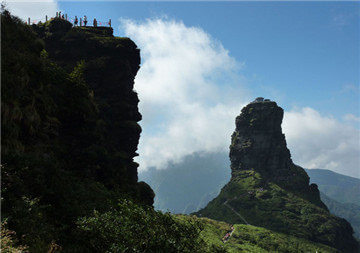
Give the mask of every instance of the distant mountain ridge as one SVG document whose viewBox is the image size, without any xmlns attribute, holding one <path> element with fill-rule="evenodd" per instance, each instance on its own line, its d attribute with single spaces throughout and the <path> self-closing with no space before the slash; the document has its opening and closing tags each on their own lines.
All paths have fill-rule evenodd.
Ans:
<svg viewBox="0 0 360 253">
<path fill-rule="evenodd" d="M 230 164 L 228 156 L 221 153 L 211 153 L 201 154 L 197 153 L 185 157 L 181 163 L 177 164 L 169 164 L 166 169 L 158 170 L 154 168 L 139 173 L 139 180 L 147 182 L 156 193 L 154 203 L 156 209 L 164 211 L 170 211 L 174 213 L 178 213 L 189 214 L 196 211 L 206 206 L 209 201 L 216 197 L 222 187 L 230 178 L 230 174 L 228 168 Z"/>
<path fill-rule="evenodd" d="M 329 209 L 331 213 L 340 217 L 344 218 L 350 222 L 355 232 L 355 236 L 360 239 L 360 179 L 343 175 L 329 170 L 319 169 L 308 169 L 306 170 L 310 177 L 310 181 L 317 184 L 321 194 L 321 199 L 326 205 Z"/>
<path fill-rule="evenodd" d="M 317 184 L 320 191 L 324 192 L 327 196 L 341 203 L 351 203 L 355 204 L 360 205 L 360 179 L 348 176 L 343 175 L 329 170 L 319 169 L 307 169 L 306 171 L 310 177 L 310 181 Z"/>
<path fill-rule="evenodd" d="M 347 221 L 330 214 L 327 208 L 320 198 L 319 190 L 315 184 L 309 184 L 309 178 L 304 169 L 294 164 L 291 159 L 290 152 L 287 148 L 284 134 L 282 133 L 281 124 L 283 116 L 283 110 L 273 101 L 256 101 L 243 108 L 240 115 L 236 119 L 236 128 L 232 136 L 230 150 L 231 172 L 232 176 L 229 183 L 223 187 L 219 195 L 204 208 L 194 214 L 196 215 L 224 221 L 231 223 L 245 223 L 300 237 L 325 244 L 345 252 L 353 252 L 357 249 L 358 245 L 352 234 L 353 230 Z"/>
</svg>

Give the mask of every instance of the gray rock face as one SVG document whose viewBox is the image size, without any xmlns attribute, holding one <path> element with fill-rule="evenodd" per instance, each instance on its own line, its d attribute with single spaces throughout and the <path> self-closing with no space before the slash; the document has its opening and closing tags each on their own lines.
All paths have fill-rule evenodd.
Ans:
<svg viewBox="0 0 360 253">
<path fill-rule="evenodd" d="M 231 163 L 232 177 L 235 177 L 238 172 L 242 170 L 253 170 L 259 172 L 263 177 L 263 183 L 270 181 L 278 184 L 290 190 L 301 190 L 310 193 L 309 178 L 306 173 L 301 167 L 297 166 L 292 162 L 291 155 L 286 143 L 285 136 L 282 132 L 281 125 L 284 113 L 282 108 L 272 101 L 264 102 L 252 102 L 242 109 L 241 113 L 236 119 L 236 128 L 233 134 L 229 154 Z M 320 195 L 316 191 L 315 195 Z"/>
<path fill-rule="evenodd" d="M 281 167 L 288 166 L 291 162 L 289 150 L 286 147 L 286 143 L 284 135 L 282 133 L 281 124 L 283 116 L 283 110 L 274 102 L 269 102 L 265 103 L 252 103 L 242 109 L 241 115 L 236 118 L 236 129 L 232 136 L 232 145 L 230 149 L 231 170 L 248 169 L 262 170 L 271 165 L 277 166 L 281 164 Z M 256 155 L 257 159 L 253 159 Z"/>
</svg>

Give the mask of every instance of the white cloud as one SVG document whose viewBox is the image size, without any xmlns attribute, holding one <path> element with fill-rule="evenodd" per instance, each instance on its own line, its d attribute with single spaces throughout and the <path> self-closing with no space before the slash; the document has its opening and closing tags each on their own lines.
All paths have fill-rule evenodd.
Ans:
<svg viewBox="0 0 360 253">
<path fill-rule="evenodd" d="M 354 127 L 341 123 L 334 118 L 321 115 L 318 111 L 307 107 L 300 110 L 293 110 L 285 113 L 283 125 L 283 130 L 286 136 L 288 145 L 295 163 L 305 168 L 313 168 L 328 169 L 343 174 L 360 178 L 360 131 Z"/>
<path fill-rule="evenodd" d="M 57 11 L 59 11 L 58 2 L 57 0 L 39 0 L 35 1 L 17 0 L 6 0 L 5 3 L 7 7 L 11 14 L 17 16 L 23 20 L 27 22 L 28 18 L 30 18 L 32 22 L 45 21 L 45 16 L 48 15 L 48 18 L 55 17 Z"/>
<path fill-rule="evenodd" d="M 186 155 L 203 151 L 227 151 L 231 134 L 234 129 L 234 119 L 245 103 L 246 95 L 240 84 L 241 77 L 237 74 L 242 64 L 235 61 L 228 53 L 219 42 L 215 40 L 201 29 L 194 27 L 187 27 L 181 22 L 164 19 L 154 19 L 139 24 L 129 20 L 122 20 L 123 25 L 126 35 L 132 38 L 141 49 L 142 65 L 135 81 L 135 88 L 139 94 L 140 100 L 139 107 L 144 119 L 140 122 L 143 128 L 139 146 L 139 155 L 140 170 L 144 170 L 152 166 L 159 168 L 165 167 L 168 162 L 178 162 Z"/>
<path fill-rule="evenodd" d="M 139 92 L 140 102 L 139 106 L 144 118 L 141 123 L 143 130 L 139 147 L 140 171 L 152 166 L 160 168 L 166 166 L 169 161 L 178 162 L 186 155 L 203 151 L 228 151 L 230 136 L 234 129 L 234 121 L 241 109 L 250 99 L 243 85 L 245 79 L 237 74 L 242 64 L 230 57 L 226 49 L 200 28 L 186 26 L 180 21 L 157 19 L 139 23 L 128 20 L 121 20 L 126 34 L 134 40 L 141 49 L 143 64 L 136 78 L 135 89 Z M 360 178 L 360 131 L 354 127 L 339 122 L 333 118 L 324 116 L 310 107 L 285 113 L 283 127 L 294 162 L 303 167 L 327 169 Z M 29 17 L 33 20 L 44 20 L 46 14 L 50 17 L 60 10 L 56 0 L 19 1 L 7 0 L 7 5 L 12 14 L 25 20 Z M 359 122 L 359 117 L 348 113 L 343 119 L 349 122 Z M 349 84 L 341 92 L 359 92 L 359 87 Z M 338 22 L 343 22 L 340 16 Z"/>
<path fill-rule="evenodd" d="M 187 27 L 181 22 L 171 20 L 157 19 L 139 23 L 128 20 L 122 20 L 123 28 L 127 36 L 131 37 L 141 49 L 141 54 L 143 63 L 135 81 L 135 89 L 139 92 L 140 102 L 139 107 L 144 119 L 141 123 L 143 130 L 139 146 L 139 155 L 140 171 L 151 167 L 164 168 L 170 162 L 180 162 L 184 156 L 197 152 L 228 152 L 230 141 L 230 136 L 235 127 L 234 121 L 243 106 L 250 100 L 248 94 L 244 88 L 243 78 L 238 75 L 241 64 L 236 62 L 220 44 L 199 28 Z M 283 127 L 294 162 L 305 168 L 315 168 L 328 169 L 351 176 L 359 177 L 360 131 L 352 126 L 343 124 L 331 117 L 325 117 L 310 107 L 285 113 Z"/>
</svg>

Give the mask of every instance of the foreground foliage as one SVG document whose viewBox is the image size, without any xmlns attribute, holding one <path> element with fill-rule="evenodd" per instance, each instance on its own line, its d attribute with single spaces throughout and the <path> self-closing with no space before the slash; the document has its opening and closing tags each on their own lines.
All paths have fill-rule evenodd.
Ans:
<svg viewBox="0 0 360 253">
<path fill-rule="evenodd" d="M 0 242 L 0 246 L 1 252 L 12 253 L 19 253 L 26 252 L 28 247 L 20 245 L 16 245 L 17 243 L 17 241 L 15 237 L 16 233 L 15 231 L 10 231 L 12 230 L 7 229 L 7 221 L 6 223 L 5 221 L 1 223 Z"/>
<path fill-rule="evenodd" d="M 80 218 L 78 221 L 79 237 L 82 238 L 82 245 L 86 245 L 86 251 L 91 252 L 190 252 L 221 252 L 221 247 L 206 244 L 200 234 L 203 229 L 203 223 L 196 219 L 180 219 L 171 215 L 170 213 L 163 213 L 147 206 L 139 206 L 128 200 L 123 200 L 118 203 L 116 209 L 103 213 L 95 211 L 92 216 Z"/>
</svg>

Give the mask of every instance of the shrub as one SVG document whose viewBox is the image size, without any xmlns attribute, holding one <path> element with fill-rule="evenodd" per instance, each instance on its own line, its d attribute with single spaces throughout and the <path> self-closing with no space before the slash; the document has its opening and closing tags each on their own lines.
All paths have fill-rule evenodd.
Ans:
<svg viewBox="0 0 360 253">
<path fill-rule="evenodd" d="M 1 232 L 0 243 L 1 247 L 0 251 L 2 252 L 15 253 L 21 253 L 26 251 L 28 247 L 24 246 L 20 245 L 21 246 L 16 246 L 14 245 L 18 242 L 17 241 L 14 237 L 16 235 L 16 231 L 12 231 L 6 228 L 7 222 L 5 221 L 1 223 Z"/>
<path fill-rule="evenodd" d="M 190 220 L 181 220 L 176 219 L 168 213 L 163 213 L 147 206 L 139 206 L 128 200 L 122 200 L 118 202 L 118 207 L 108 212 L 102 213 L 95 211 L 91 217 L 82 217 L 77 222 L 79 231 L 80 245 L 86 245 L 84 251 L 95 252 L 202 252 L 206 251 L 206 245 L 199 236 L 200 233 L 203 228 L 199 222 Z"/>
</svg>

